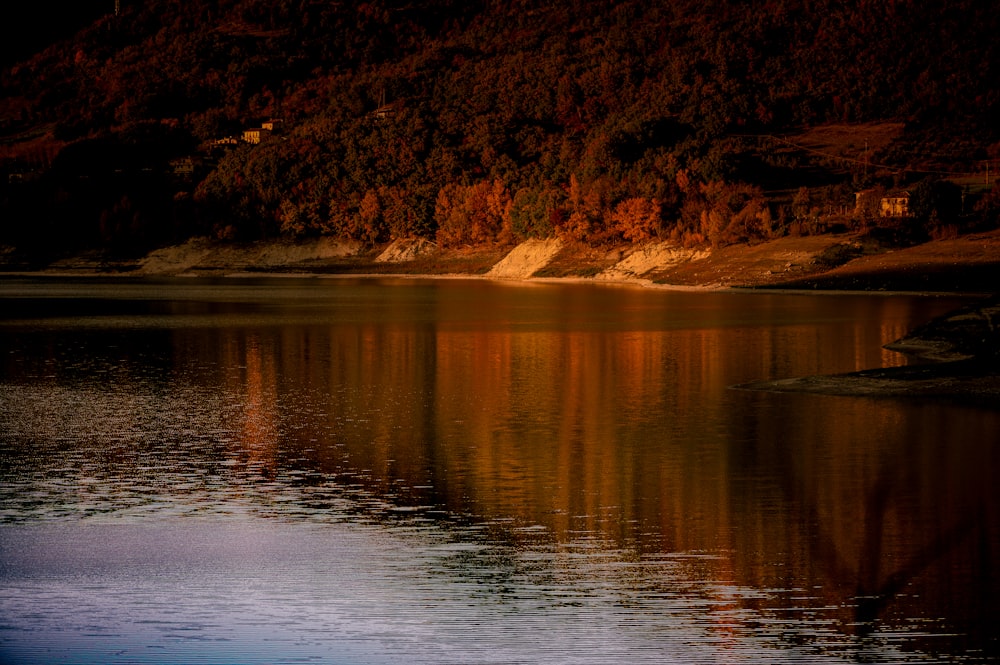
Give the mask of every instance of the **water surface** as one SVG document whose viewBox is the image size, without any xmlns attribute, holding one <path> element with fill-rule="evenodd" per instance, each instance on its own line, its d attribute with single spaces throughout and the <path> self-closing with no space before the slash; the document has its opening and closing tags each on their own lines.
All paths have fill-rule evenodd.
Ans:
<svg viewBox="0 0 1000 665">
<path fill-rule="evenodd" d="M 953 298 L 671 292 L 595 285 L 531 285 L 455 280 L 266 280 L 84 281 L 6 280 L 0 293 L 0 661 L 21 663 L 314 662 L 344 663 L 997 662 L 998 580 L 998 412 L 956 403 L 745 392 L 730 387 L 748 381 L 847 371 L 907 362 L 880 346 L 961 302 Z"/>
</svg>

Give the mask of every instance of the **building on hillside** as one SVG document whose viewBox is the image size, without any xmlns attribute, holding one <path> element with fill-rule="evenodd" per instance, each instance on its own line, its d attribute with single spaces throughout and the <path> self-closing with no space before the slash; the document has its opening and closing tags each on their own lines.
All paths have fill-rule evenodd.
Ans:
<svg viewBox="0 0 1000 665">
<path fill-rule="evenodd" d="M 390 119 L 394 112 L 394 109 L 392 105 L 384 105 L 377 108 L 373 113 L 374 117 L 378 120 L 385 120 Z"/>
<path fill-rule="evenodd" d="M 255 145 L 259 144 L 271 134 L 271 131 L 262 127 L 254 128 L 244 130 L 242 136 L 243 142 Z"/>
<path fill-rule="evenodd" d="M 880 203 L 879 213 L 881 217 L 905 217 L 909 216 L 909 203 L 910 193 L 904 190 L 893 190 L 885 193 L 881 198 Z"/>
<path fill-rule="evenodd" d="M 381 93 L 378 106 L 371 114 L 377 121 L 382 121 L 390 119 L 396 111 L 396 105 L 392 102 L 386 102 L 386 97 L 384 89 Z"/>
<path fill-rule="evenodd" d="M 262 123 L 260 127 L 243 130 L 242 137 L 243 142 L 255 145 L 259 144 L 274 133 L 278 132 L 282 124 L 281 119 L 271 119 Z"/>
<path fill-rule="evenodd" d="M 873 188 L 860 191 L 855 193 L 856 200 L 855 211 L 868 217 L 897 218 L 908 217 L 910 213 L 909 208 L 910 193 L 904 190 L 896 190 L 884 191 L 879 188 Z"/>
</svg>

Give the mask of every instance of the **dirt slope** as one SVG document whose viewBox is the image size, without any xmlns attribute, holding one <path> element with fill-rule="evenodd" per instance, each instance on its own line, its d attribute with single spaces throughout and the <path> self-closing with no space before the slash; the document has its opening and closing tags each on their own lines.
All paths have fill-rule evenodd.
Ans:
<svg viewBox="0 0 1000 665">
<path fill-rule="evenodd" d="M 31 274 L 85 275 L 89 274 L 182 275 L 286 272 L 306 274 L 346 274 L 473 275 L 507 279 L 564 278 L 633 282 L 666 286 L 713 288 L 771 288 L 832 290 L 941 291 L 979 293 L 1000 293 L 1000 229 L 899 249 L 894 249 L 869 238 L 850 234 L 787 237 L 753 245 L 690 249 L 663 243 L 594 247 L 563 242 L 557 239 L 529 240 L 513 248 L 497 246 L 443 249 L 426 240 L 400 241 L 379 247 L 364 247 L 360 243 L 327 238 L 296 242 L 262 242 L 237 245 L 197 238 L 180 245 L 159 249 L 138 260 L 114 260 L 93 251 L 50 264 Z M 10 261 L 8 271 L 24 270 Z"/>
<path fill-rule="evenodd" d="M 487 276 L 497 278 L 511 278 L 522 279 L 529 278 L 547 265 L 563 246 L 559 239 L 531 239 L 520 244 L 511 251 L 488 272 Z"/>
</svg>

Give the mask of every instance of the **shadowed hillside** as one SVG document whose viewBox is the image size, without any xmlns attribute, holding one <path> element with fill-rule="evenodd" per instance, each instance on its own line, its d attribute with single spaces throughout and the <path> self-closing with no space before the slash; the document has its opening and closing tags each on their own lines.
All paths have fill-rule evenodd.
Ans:
<svg viewBox="0 0 1000 665">
<path fill-rule="evenodd" d="M 969 0 L 949 3 L 946 9 L 919 2 L 850 3 L 798 0 L 742 3 L 683 0 L 652 8 L 637 0 L 565 3 L 424 1 L 351 3 L 247 0 L 122 2 L 77 32 L 7 66 L 0 77 L 0 243 L 23 254 L 48 257 L 95 246 L 120 257 L 197 236 L 242 240 L 331 236 L 370 244 L 419 235 L 451 248 L 551 237 L 592 245 L 667 239 L 684 246 L 721 246 L 844 228 L 877 231 L 903 243 L 996 227 L 998 202 L 988 172 L 1000 170 L 998 15 L 990 5 Z M 878 211 L 878 198 L 903 187 L 910 198 L 908 214 L 887 219 Z M 858 191 L 870 192 L 875 206 L 858 206 Z"/>
</svg>

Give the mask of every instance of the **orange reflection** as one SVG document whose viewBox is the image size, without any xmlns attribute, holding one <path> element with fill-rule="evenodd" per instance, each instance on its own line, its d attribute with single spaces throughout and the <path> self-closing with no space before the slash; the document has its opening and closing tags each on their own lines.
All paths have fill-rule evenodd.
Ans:
<svg viewBox="0 0 1000 665">
<path fill-rule="evenodd" d="M 621 315 L 630 325 L 517 327 L 510 323 L 374 321 L 348 324 L 286 326 L 267 332 L 230 331 L 222 338 L 223 360 L 227 379 L 243 396 L 240 442 L 255 463 L 274 465 L 281 413 L 290 424 L 279 434 L 283 443 L 333 477 L 348 474 L 380 496 L 432 503 L 455 513 L 512 519 L 518 524 L 543 526 L 561 542 L 585 536 L 658 552 L 719 552 L 714 575 L 735 586 L 776 589 L 805 584 L 803 591 L 842 611 L 844 624 L 861 623 L 891 602 L 930 608 L 957 602 L 945 586 L 929 581 L 984 570 L 982 551 L 998 551 L 997 502 L 989 471 L 998 467 L 997 453 L 980 443 L 995 440 L 996 417 L 976 412 L 958 423 L 947 406 L 919 408 L 909 403 L 791 395 L 773 396 L 729 390 L 729 386 L 745 381 L 857 370 L 902 360 L 880 348 L 913 326 L 905 301 L 870 299 L 823 325 L 798 321 L 822 319 L 820 299 L 775 300 L 774 326 L 754 325 L 725 310 L 689 322 L 668 308 L 634 313 L 635 296 L 627 297 Z M 975 588 L 975 582 L 957 579 L 955 588 Z M 573 321 L 571 310 L 556 319 Z M 733 630 L 726 618 L 719 631 Z"/>
<path fill-rule="evenodd" d="M 278 378 L 276 353 L 272 343 L 255 334 L 244 336 L 233 331 L 222 338 L 221 345 L 223 352 L 223 366 L 230 369 L 226 376 L 230 385 L 226 387 L 230 393 L 243 396 L 239 406 L 237 440 L 240 446 L 238 452 L 241 462 L 249 468 L 257 469 L 268 474 L 273 474 L 277 464 L 275 456 L 278 445 L 279 430 L 278 415 Z"/>
</svg>

